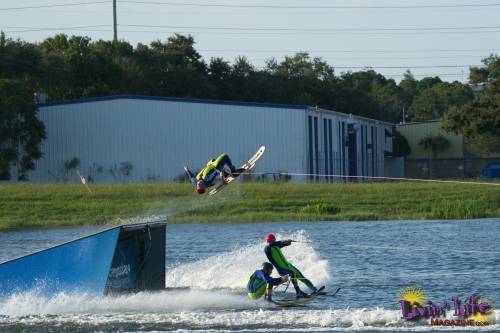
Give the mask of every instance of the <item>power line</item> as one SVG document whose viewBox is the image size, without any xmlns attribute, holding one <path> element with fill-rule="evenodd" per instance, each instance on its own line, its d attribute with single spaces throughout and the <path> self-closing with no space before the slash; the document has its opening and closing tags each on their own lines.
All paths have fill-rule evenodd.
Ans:
<svg viewBox="0 0 500 333">
<path fill-rule="evenodd" d="M 292 50 L 277 50 L 269 49 L 265 50 L 245 49 L 201 49 L 197 51 L 204 52 L 234 52 L 257 53 L 277 53 L 281 52 L 288 53 L 297 53 L 304 52 L 313 53 L 311 52 L 320 53 L 415 53 L 422 52 L 426 53 L 443 52 L 489 52 L 500 51 L 500 49 L 418 49 L 396 50 L 369 50 L 365 49 L 357 50 L 306 50 L 298 50 L 300 49 Z"/>
<path fill-rule="evenodd" d="M 179 6 L 202 7 L 211 7 L 234 8 L 251 8 L 274 9 L 423 9 L 434 8 L 432 9 L 441 8 L 452 8 L 493 7 L 500 6 L 500 3 L 470 4 L 444 5 L 416 5 L 394 6 L 291 6 L 269 5 L 248 5 L 216 4 L 210 3 L 210 4 L 167 2 L 144 1 L 128 0 L 120 0 L 121 3 L 143 4 L 158 5 Z"/>
<path fill-rule="evenodd" d="M 435 31 L 466 30 L 500 29 L 500 26 L 482 26 L 460 27 L 443 27 L 421 28 L 253 28 L 231 27 L 219 27 L 197 26 L 181 26 L 159 25 L 122 24 L 121 24 L 120 26 L 134 27 L 157 28 L 184 29 L 218 30 L 250 31 L 289 31 L 300 32 L 304 31 L 311 32 L 366 32 L 379 31 L 383 32 L 390 31 Z"/>
<path fill-rule="evenodd" d="M 20 30 L 7 30 L 4 32 L 9 33 L 32 32 L 47 31 L 53 31 L 76 30 L 81 31 L 79 30 L 88 31 L 99 31 L 106 32 L 110 30 L 92 30 L 91 28 L 111 27 L 111 25 L 107 24 L 109 25 L 91 25 L 83 26 L 61 27 L 51 27 L 53 28 L 48 27 L 44 28 L 36 27 L 5 27 L 3 28 L 10 29 L 22 29 Z"/>
<path fill-rule="evenodd" d="M 375 66 L 371 65 L 365 66 L 336 66 L 332 65 L 333 68 L 342 69 L 368 69 L 372 68 L 383 69 L 388 69 L 395 68 L 393 69 L 420 68 L 462 68 L 474 66 L 479 66 L 477 65 L 427 65 L 405 66 Z"/>
<path fill-rule="evenodd" d="M 378 69 L 418 69 L 441 68 L 463 68 L 476 67 L 480 65 L 425 65 L 419 66 L 421 65 L 391 66 L 390 65 L 384 66 L 385 65 L 379 66 L 372 65 L 360 66 L 340 66 L 330 65 L 334 69 L 359 69 L 363 70 Z M 261 68 L 268 68 L 266 67 L 258 67 Z"/>
<path fill-rule="evenodd" d="M 328 60 L 332 61 L 339 60 L 410 60 L 433 59 L 455 59 L 474 58 L 481 57 L 485 55 L 464 55 L 462 56 L 432 56 L 410 57 L 398 57 L 394 56 L 392 57 L 319 57 L 323 60 Z M 248 60 L 257 61 L 263 61 L 271 59 L 278 59 L 282 60 L 286 58 L 291 56 L 280 56 L 278 57 L 274 56 L 270 56 L 267 58 L 251 58 Z"/>
<path fill-rule="evenodd" d="M 86 25 L 80 26 L 60 27 L 39 27 L 19 26 L 6 26 L 3 28 L 14 29 L 38 29 L 42 30 L 51 29 L 60 29 L 65 30 L 63 29 L 83 28 L 88 28 L 101 27 L 105 27 L 112 26 L 109 24 L 102 24 L 100 25 Z"/>
<path fill-rule="evenodd" d="M 121 32 L 132 33 L 139 33 L 170 34 L 174 33 L 187 34 L 199 34 L 222 35 L 289 35 L 293 36 L 300 35 L 378 35 L 402 35 L 425 34 L 434 34 L 438 33 L 445 34 L 456 34 L 479 33 L 495 33 L 500 32 L 500 25 L 497 30 L 469 31 L 440 31 L 436 32 L 426 31 L 415 31 L 398 32 L 394 31 L 366 32 L 346 32 L 342 31 L 338 32 L 322 32 L 318 30 L 291 32 L 298 29 L 292 29 L 288 32 L 268 31 L 269 32 L 239 31 L 235 32 L 221 31 L 196 31 L 188 30 L 184 31 L 175 29 L 180 28 L 190 29 L 195 27 L 174 27 L 170 30 L 121 30 Z M 43 27 L 39 28 L 31 28 L 24 30 L 19 30 L 5 31 L 8 32 L 25 32 L 63 30 L 76 30 L 76 28 L 69 27 L 67 28 L 61 28 L 57 27 L 53 28 L 49 27 Z M 146 27 L 159 28 L 163 26 L 140 25 L 122 24 L 118 24 L 118 26 L 133 27 Z M 221 29 L 228 30 L 232 28 L 223 28 L 197 27 L 210 30 L 215 29 Z M 276 30 L 286 30 L 284 29 L 273 29 Z M 80 28 L 78 29 L 86 28 L 84 26 Z M 100 30 L 91 30 L 95 32 Z M 248 51 L 252 53 L 257 51 Z M 333 51 L 336 52 L 344 52 L 342 51 Z M 397 52 L 404 52 L 402 51 L 394 51 Z"/>
<path fill-rule="evenodd" d="M 109 1 L 94 1 L 90 2 L 80 2 L 76 3 L 58 4 L 54 4 L 42 5 L 32 6 L 14 7 L 0 8 L 0 11 L 19 10 L 31 9 L 50 8 L 59 7 L 80 6 L 98 4 L 109 3 Z"/>
<path fill-rule="evenodd" d="M 151 28 L 155 29 L 162 28 L 171 29 L 169 30 L 124 30 L 124 32 L 135 33 L 171 33 L 194 34 L 225 35 L 327 35 L 387 35 L 438 34 L 459 34 L 496 33 L 500 32 L 500 26 L 451 27 L 415 28 L 253 28 L 231 27 L 188 26 L 153 25 L 133 24 L 118 24 L 123 27 L 144 28 Z"/>
<path fill-rule="evenodd" d="M 460 77 L 464 75 L 464 73 L 444 73 L 436 74 L 438 73 L 430 74 L 418 74 L 412 73 L 412 76 L 415 77 L 436 77 L 434 76 L 443 77 Z M 389 77 L 403 77 L 406 75 L 402 74 L 384 74 L 384 76 Z"/>
<path fill-rule="evenodd" d="M 279 36 L 313 35 L 316 36 L 320 35 L 324 36 L 339 35 L 355 35 L 359 36 L 374 35 L 424 35 L 447 34 L 470 34 L 493 33 L 498 33 L 500 30 L 466 31 L 454 31 L 422 32 L 315 32 L 311 31 L 299 32 L 276 32 L 272 31 L 266 32 L 244 32 L 240 31 L 236 32 L 216 31 L 204 31 L 186 30 L 186 31 L 171 29 L 173 30 L 122 30 L 122 32 L 137 33 L 172 33 L 189 34 L 212 35 L 251 35 L 270 36 L 274 35 Z"/>
</svg>

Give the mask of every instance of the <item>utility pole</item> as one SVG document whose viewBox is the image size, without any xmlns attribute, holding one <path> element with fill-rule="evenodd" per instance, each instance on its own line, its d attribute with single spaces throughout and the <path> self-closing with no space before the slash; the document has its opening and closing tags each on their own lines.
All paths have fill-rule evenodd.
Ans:
<svg viewBox="0 0 500 333">
<path fill-rule="evenodd" d="M 113 0 L 113 18 L 114 36 L 114 42 L 118 41 L 117 40 L 117 23 L 116 6 L 116 0 Z"/>
</svg>

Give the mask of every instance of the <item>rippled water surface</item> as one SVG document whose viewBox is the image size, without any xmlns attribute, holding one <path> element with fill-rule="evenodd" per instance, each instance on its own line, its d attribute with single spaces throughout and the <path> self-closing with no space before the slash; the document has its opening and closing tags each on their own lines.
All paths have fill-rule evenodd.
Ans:
<svg viewBox="0 0 500 333">
<path fill-rule="evenodd" d="M 167 250 L 166 285 L 175 290 L 156 293 L 142 293 L 117 297 L 96 297 L 83 294 L 60 294 L 48 299 L 31 291 L 0 300 L 0 331 L 84 332 L 89 331 L 262 331 L 341 331 L 350 330 L 373 331 L 388 330 L 429 331 L 433 329 L 427 321 L 407 322 L 402 321 L 398 303 L 401 289 L 411 286 L 419 286 L 430 300 L 437 304 L 456 296 L 464 299 L 475 292 L 492 304 L 500 304 L 500 218 L 468 221 L 301 222 L 238 224 L 193 224 L 171 225 L 167 226 Z M 336 297 L 322 297 L 301 307 L 284 309 L 248 300 L 243 289 L 249 276 L 265 259 L 262 239 L 268 232 L 275 232 L 279 238 L 290 238 L 299 241 L 284 249 L 285 256 L 317 285 L 326 285 L 326 290 L 342 289 Z M 103 226 L 50 230 L 35 230 L 0 233 L 0 262 L 101 230 Z M 445 330 L 467 330 L 500 331 L 500 325 L 494 324 L 483 328 L 457 327 L 439 328 Z M 498 310 L 491 318 L 500 319 Z M 446 317 L 454 319 L 450 310 Z M 284 296 L 280 291 L 275 297 Z"/>
</svg>

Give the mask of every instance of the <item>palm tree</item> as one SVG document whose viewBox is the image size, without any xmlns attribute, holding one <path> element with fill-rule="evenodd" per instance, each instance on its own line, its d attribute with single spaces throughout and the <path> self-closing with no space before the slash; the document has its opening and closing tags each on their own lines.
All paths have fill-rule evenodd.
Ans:
<svg viewBox="0 0 500 333">
<path fill-rule="evenodd" d="M 442 152 L 450 147 L 450 142 L 447 138 L 440 134 L 436 135 L 428 133 L 419 143 L 419 145 L 422 146 L 424 150 L 430 151 L 432 154 L 432 158 L 429 155 L 429 178 L 432 174 L 432 160 L 433 158 L 437 158 L 438 152 Z"/>
<path fill-rule="evenodd" d="M 450 142 L 447 138 L 440 134 L 436 135 L 428 134 L 418 143 L 423 147 L 424 150 L 430 150 L 432 153 L 433 158 L 436 158 L 438 153 L 444 151 L 449 148 L 450 144 Z"/>
</svg>

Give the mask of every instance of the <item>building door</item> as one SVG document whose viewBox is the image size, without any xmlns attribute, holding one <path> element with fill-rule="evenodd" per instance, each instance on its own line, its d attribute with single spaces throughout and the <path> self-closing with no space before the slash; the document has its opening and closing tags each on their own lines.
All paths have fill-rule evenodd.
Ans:
<svg viewBox="0 0 500 333">
<path fill-rule="evenodd" d="M 348 152 L 348 175 L 351 176 L 357 176 L 357 134 L 354 128 L 354 124 L 348 124 L 348 140 L 347 144 Z"/>
<path fill-rule="evenodd" d="M 319 157 L 319 139 L 318 116 L 308 116 L 308 165 L 309 179 L 314 179 L 318 180 L 320 176 L 317 176 L 319 173 L 320 162 Z"/>
</svg>

